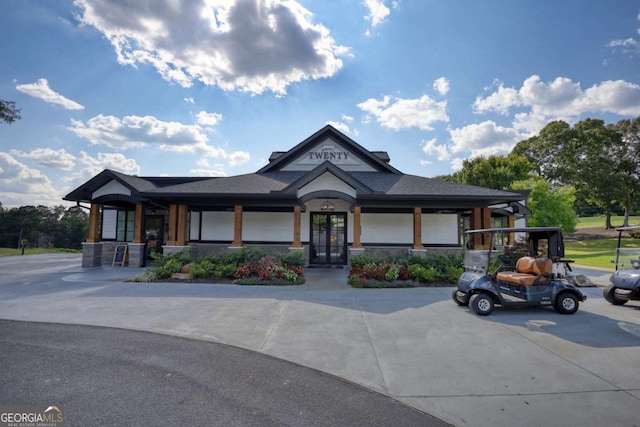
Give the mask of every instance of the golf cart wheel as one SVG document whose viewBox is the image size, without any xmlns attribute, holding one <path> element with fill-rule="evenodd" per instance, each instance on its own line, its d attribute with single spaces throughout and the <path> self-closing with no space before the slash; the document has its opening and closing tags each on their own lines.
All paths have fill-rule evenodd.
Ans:
<svg viewBox="0 0 640 427">
<path fill-rule="evenodd" d="M 603 290 L 603 297 L 610 303 L 614 305 L 621 305 L 625 304 L 628 300 L 624 299 L 618 299 L 615 294 L 616 289 L 614 286 L 610 285 Z"/>
<path fill-rule="evenodd" d="M 469 300 L 467 294 L 461 295 L 458 294 L 458 289 L 454 289 L 452 293 L 452 297 L 453 301 L 457 304 L 461 306 L 468 306 L 469 304 Z"/>
<path fill-rule="evenodd" d="M 579 304 L 578 299 L 572 294 L 568 292 L 560 293 L 556 299 L 555 309 L 560 313 L 563 314 L 574 314 L 578 310 Z"/>
<path fill-rule="evenodd" d="M 491 297 L 483 293 L 478 293 L 471 296 L 469 303 L 471 307 L 475 313 L 481 316 L 486 316 L 492 313 L 494 307 L 494 303 Z"/>
</svg>

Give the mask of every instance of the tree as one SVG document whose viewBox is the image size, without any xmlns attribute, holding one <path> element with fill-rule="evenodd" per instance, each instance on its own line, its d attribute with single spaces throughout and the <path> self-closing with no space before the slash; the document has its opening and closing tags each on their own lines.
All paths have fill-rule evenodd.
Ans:
<svg viewBox="0 0 640 427">
<path fill-rule="evenodd" d="M 64 248 L 79 249 L 83 248 L 81 243 L 85 240 L 88 230 L 89 214 L 79 206 L 73 206 L 66 210 L 58 222 L 53 238 L 53 243 L 54 247 Z"/>
<path fill-rule="evenodd" d="M 0 99 L 0 120 L 10 124 L 21 118 L 20 113 L 21 110 L 16 108 L 14 101 L 7 101 Z"/>
<path fill-rule="evenodd" d="M 611 214 L 614 207 L 622 203 L 631 204 L 636 191 L 637 174 L 632 172 L 634 163 L 619 132 L 613 126 L 605 126 L 604 121 L 597 119 L 586 119 L 579 122 L 572 128 L 566 122 L 556 121 L 550 123 L 541 130 L 540 135 L 518 143 L 512 153 L 525 156 L 535 165 L 539 174 L 550 181 L 553 186 L 570 185 L 581 194 L 581 200 L 596 204 L 605 211 L 605 227 L 611 228 Z"/>
<path fill-rule="evenodd" d="M 577 216 L 573 207 L 575 199 L 575 190 L 571 187 L 564 186 L 555 188 L 545 179 L 541 177 L 536 177 L 522 181 L 514 182 L 512 188 L 515 190 L 531 190 L 528 197 L 527 206 L 531 209 L 532 213 L 528 218 L 528 226 L 537 226 L 562 227 L 563 231 L 567 233 L 574 233 L 577 222 Z"/>
<path fill-rule="evenodd" d="M 543 128 L 539 135 L 520 142 L 512 150 L 511 154 L 524 157 L 530 161 L 538 175 L 543 177 L 552 182 L 561 184 L 563 180 L 567 178 L 567 172 L 566 168 L 570 167 L 572 158 L 575 154 L 574 146 L 576 139 L 575 131 L 565 121 L 552 121 Z"/>
<path fill-rule="evenodd" d="M 460 183 L 501 190 L 509 190 L 513 182 L 527 179 L 533 169 L 533 164 L 524 157 L 517 155 L 501 156 L 493 155 L 486 158 L 483 156 L 468 160 L 463 160 L 463 166 L 461 170 L 451 175 L 451 179 L 445 179 Z"/>
<path fill-rule="evenodd" d="M 613 129 L 620 134 L 624 149 L 621 169 L 628 174 L 624 176 L 626 193 L 623 198 L 624 214 L 624 221 L 623 226 L 628 226 L 630 212 L 633 206 L 638 203 L 640 196 L 640 116 L 633 120 L 622 120 L 613 125 Z"/>
</svg>

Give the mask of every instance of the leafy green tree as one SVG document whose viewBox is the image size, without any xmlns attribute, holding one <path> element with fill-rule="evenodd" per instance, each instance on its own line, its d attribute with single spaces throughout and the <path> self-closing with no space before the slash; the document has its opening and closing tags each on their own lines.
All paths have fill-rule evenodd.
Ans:
<svg viewBox="0 0 640 427">
<path fill-rule="evenodd" d="M 572 159 L 575 155 L 575 147 L 576 135 L 574 130 L 565 121 L 552 121 L 543 128 L 539 135 L 520 142 L 515 146 L 511 153 L 513 155 L 518 155 L 524 157 L 530 161 L 535 171 L 538 175 L 543 177 L 552 182 L 562 184 L 567 177 L 568 173 L 567 168 L 570 168 Z"/>
<path fill-rule="evenodd" d="M 625 210 L 623 226 L 629 226 L 629 216 L 632 209 L 638 202 L 640 198 L 640 116 L 632 120 L 622 120 L 613 125 L 613 129 L 619 133 L 623 144 L 623 148 L 621 170 L 627 173 L 623 178 L 625 191 L 622 202 Z"/>
<path fill-rule="evenodd" d="M 494 155 L 487 157 L 482 156 L 472 159 L 463 160 L 463 166 L 461 170 L 451 175 L 451 181 L 472 185 L 501 190 L 508 190 L 511 186 L 513 182 L 527 179 L 533 169 L 533 165 L 524 157 L 517 155 L 501 156 Z"/>
<path fill-rule="evenodd" d="M 20 109 L 16 108 L 14 101 L 8 101 L 0 99 L 0 120 L 6 123 L 10 124 L 21 118 L 20 113 Z"/>
<path fill-rule="evenodd" d="M 86 238 L 88 230 L 89 215 L 85 210 L 78 206 L 74 206 L 67 209 L 62 215 L 57 225 L 53 238 L 53 246 L 60 248 L 82 249 L 82 243 Z"/>
<path fill-rule="evenodd" d="M 527 206 L 531 209 L 532 213 L 528 218 L 528 226 L 549 226 L 562 227 L 563 231 L 567 233 L 574 233 L 577 222 L 577 216 L 573 207 L 575 199 L 575 190 L 571 187 L 565 186 L 553 188 L 547 180 L 541 177 L 534 177 L 523 181 L 513 182 L 512 190 L 530 190 Z"/>
</svg>

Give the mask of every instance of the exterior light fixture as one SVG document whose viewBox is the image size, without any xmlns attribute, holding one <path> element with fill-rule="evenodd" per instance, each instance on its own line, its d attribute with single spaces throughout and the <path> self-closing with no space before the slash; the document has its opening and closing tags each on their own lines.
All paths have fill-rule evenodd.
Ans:
<svg viewBox="0 0 640 427">
<path fill-rule="evenodd" d="M 326 200 L 321 206 L 321 211 L 326 211 L 330 212 L 334 211 L 335 208 L 333 204 L 328 200 Z"/>
</svg>

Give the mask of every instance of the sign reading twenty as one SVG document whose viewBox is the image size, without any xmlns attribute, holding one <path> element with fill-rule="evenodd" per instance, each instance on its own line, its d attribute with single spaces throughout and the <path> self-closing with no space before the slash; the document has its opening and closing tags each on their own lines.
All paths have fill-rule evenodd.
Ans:
<svg viewBox="0 0 640 427">
<path fill-rule="evenodd" d="M 308 160 L 318 160 L 322 161 L 326 160 L 331 161 L 338 161 L 347 160 L 350 153 L 346 151 L 341 151 L 337 150 L 335 146 L 325 146 L 321 149 L 316 151 L 308 151 Z"/>
</svg>

